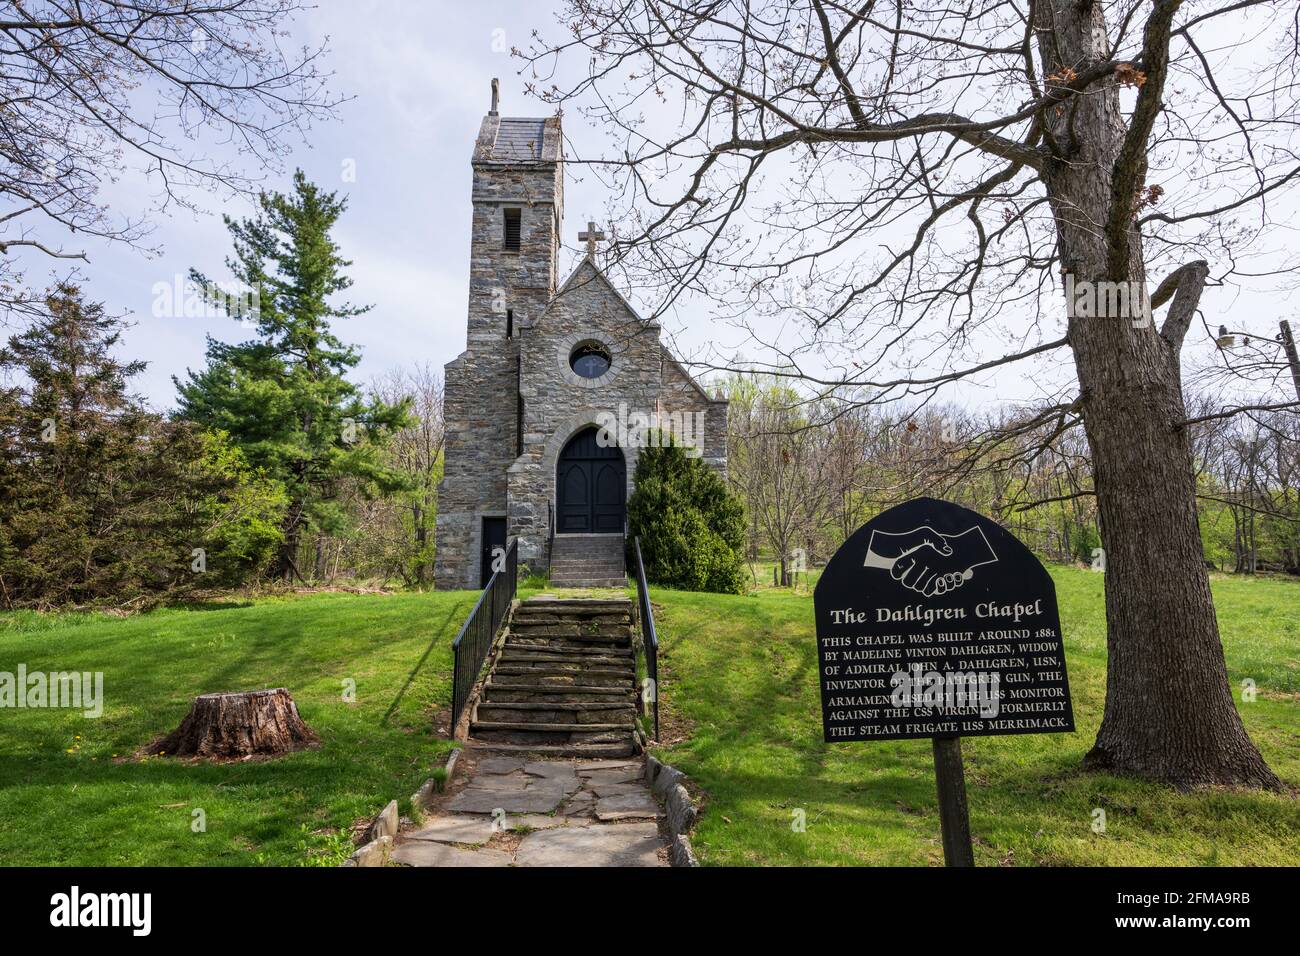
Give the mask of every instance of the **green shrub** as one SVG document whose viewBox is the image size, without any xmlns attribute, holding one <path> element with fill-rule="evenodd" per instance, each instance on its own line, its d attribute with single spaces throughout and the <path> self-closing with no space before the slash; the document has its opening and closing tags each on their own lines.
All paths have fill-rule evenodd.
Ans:
<svg viewBox="0 0 1300 956">
<path fill-rule="evenodd" d="M 628 503 L 629 543 L 639 536 L 648 580 L 656 584 L 688 590 L 743 594 L 745 578 L 742 555 L 745 529 L 742 503 L 728 491 L 723 480 L 700 459 L 688 456 L 682 446 L 666 445 L 642 449 L 635 472 L 635 490 Z M 635 558 L 629 553 L 629 567 Z"/>
</svg>

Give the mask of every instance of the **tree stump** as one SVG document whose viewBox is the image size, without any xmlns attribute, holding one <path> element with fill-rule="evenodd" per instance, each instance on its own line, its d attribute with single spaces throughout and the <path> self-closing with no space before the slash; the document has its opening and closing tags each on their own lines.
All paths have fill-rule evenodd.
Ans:
<svg viewBox="0 0 1300 956">
<path fill-rule="evenodd" d="M 289 692 L 284 688 L 254 691 L 207 694 L 196 697 L 187 716 L 173 733 L 147 747 L 147 753 L 212 758 L 237 758 L 258 755 L 276 755 L 296 751 L 317 743 L 320 739 L 303 721 Z"/>
</svg>

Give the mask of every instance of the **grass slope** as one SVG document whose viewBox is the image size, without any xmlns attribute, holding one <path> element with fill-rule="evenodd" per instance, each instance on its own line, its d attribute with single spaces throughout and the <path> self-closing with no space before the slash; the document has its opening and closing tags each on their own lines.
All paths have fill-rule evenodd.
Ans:
<svg viewBox="0 0 1300 956">
<path fill-rule="evenodd" d="M 477 597 L 469 592 L 395 595 L 326 594 L 162 611 L 127 619 L 95 615 L 0 614 L 0 671 L 104 671 L 106 707 L 100 720 L 63 710 L 0 710 L 0 864 L 209 865 L 332 863 L 348 851 L 346 827 L 392 798 L 409 796 L 450 746 L 430 731 L 433 714 L 449 702 L 452 638 Z M 926 741 L 825 745 L 821 740 L 811 596 L 767 588 L 745 598 L 654 590 L 663 650 L 665 728 L 689 721 L 692 737 L 664 753 L 709 793 L 708 809 L 696 830 L 695 847 L 706 864 L 937 864 L 941 861 L 929 745 Z M 1290 797 L 1222 792 L 1181 795 L 1165 788 L 1077 771 L 1100 720 L 1104 691 L 1104 626 L 1100 575 L 1056 569 L 1078 733 L 971 739 L 965 744 L 971 813 L 979 864 L 1275 864 L 1300 862 L 1300 810 Z M 1249 677 L 1261 688 L 1258 701 L 1240 706 L 1248 727 L 1274 769 L 1292 784 L 1300 783 L 1300 585 L 1282 581 L 1216 578 L 1214 584 L 1234 688 Z M 274 761 L 210 765 L 130 757 L 147 741 L 174 728 L 200 692 L 287 686 L 324 745 Z M 1096 807 L 1106 811 L 1106 833 L 1091 831 Z M 806 833 L 791 829 L 795 809 L 806 813 Z M 206 814 L 206 833 L 191 829 L 196 808 Z M 343 700 L 344 680 L 356 681 L 356 702 Z"/>
<path fill-rule="evenodd" d="M 691 738 L 662 754 L 707 791 L 709 800 L 693 840 L 702 863 L 722 865 L 939 865 L 942 861 L 929 741 L 826 744 L 822 742 L 811 596 L 767 588 L 745 598 L 655 590 L 665 709 L 691 725 Z M 1078 768 L 1100 724 L 1105 689 L 1105 630 L 1101 575 L 1061 567 L 1052 571 L 1058 591 L 1077 733 L 980 738 L 964 740 L 971 820 L 978 865 L 1300 864 L 1300 808 L 1292 797 L 1223 791 L 1186 795 L 1139 781 L 1082 773 Z M 1238 703 L 1248 729 L 1274 770 L 1295 787 L 1300 778 L 1300 585 L 1286 581 L 1215 577 L 1214 588 L 1232 684 L 1239 699 L 1241 681 L 1253 678 L 1260 692 L 1255 703 Z M 1092 832 L 1096 809 L 1105 811 L 1105 833 Z M 806 832 L 792 828 L 798 809 L 804 813 Z"/>
<path fill-rule="evenodd" d="M 14 672 L 21 661 L 31 671 L 103 671 L 105 708 L 101 719 L 86 719 L 79 711 L 18 709 L 0 710 L 0 864 L 159 865 L 231 865 L 335 862 L 351 849 L 345 830 L 354 819 L 371 814 L 391 798 L 408 798 L 450 746 L 431 732 L 433 713 L 450 701 L 451 640 L 478 596 L 469 592 L 373 595 L 326 594 L 162 611 L 125 619 L 96 615 L 0 614 L 0 670 Z M 198 693 L 279 686 L 289 687 L 304 718 L 322 737 L 322 747 L 274 760 L 215 765 L 129 757 L 145 743 L 175 728 Z M 206 832 L 192 832 L 196 808 L 206 815 Z M 355 681 L 355 703 L 343 700 L 346 680 Z"/>
</svg>

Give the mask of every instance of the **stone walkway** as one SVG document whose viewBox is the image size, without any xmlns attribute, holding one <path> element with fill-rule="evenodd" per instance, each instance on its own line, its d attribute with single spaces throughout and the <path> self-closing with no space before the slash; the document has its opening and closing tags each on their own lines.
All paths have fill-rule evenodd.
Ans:
<svg viewBox="0 0 1300 956">
<path fill-rule="evenodd" d="M 536 761 L 500 756 L 480 758 L 464 788 L 450 795 L 439 813 L 427 819 L 421 828 L 401 833 L 392 861 L 411 866 L 667 866 L 667 850 L 657 820 L 664 814 L 645 783 L 643 760 Z"/>
</svg>

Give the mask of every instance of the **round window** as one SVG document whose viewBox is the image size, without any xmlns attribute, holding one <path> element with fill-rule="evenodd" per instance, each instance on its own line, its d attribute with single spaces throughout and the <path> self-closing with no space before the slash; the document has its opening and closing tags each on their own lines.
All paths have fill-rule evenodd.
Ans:
<svg viewBox="0 0 1300 956">
<path fill-rule="evenodd" d="M 572 353 L 570 357 L 570 365 L 573 371 L 579 376 L 590 379 L 596 379 L 608 372 L 611 366 L 611 357 L 608 351 L 602 346 L 592 343 L 588 343 L 579 346 Z"/>
</svg>

